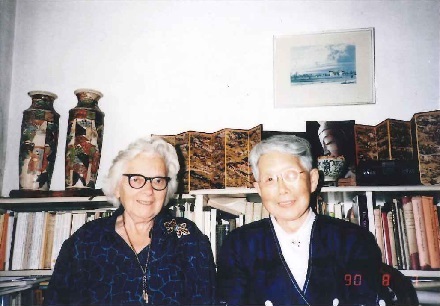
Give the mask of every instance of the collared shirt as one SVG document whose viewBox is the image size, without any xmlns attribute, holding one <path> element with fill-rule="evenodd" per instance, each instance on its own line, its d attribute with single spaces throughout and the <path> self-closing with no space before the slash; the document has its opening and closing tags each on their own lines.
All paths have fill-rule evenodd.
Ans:
<svg viewBox="0 0 440 306">
<path fill-rule="evenodd" d="M 307 274 L 309 255 L 309 249 L 311 233 L 314 221 L 315 221 L 315 213 L 309 208 L 307 219 L 295 233 L 287 233 L 280 225 L 272 215 L 270 216 L 273 223 L 275 232 L 281 248 L 283 256 L 291 272 L 300 288 L 303 289 Z"/>
</svg>

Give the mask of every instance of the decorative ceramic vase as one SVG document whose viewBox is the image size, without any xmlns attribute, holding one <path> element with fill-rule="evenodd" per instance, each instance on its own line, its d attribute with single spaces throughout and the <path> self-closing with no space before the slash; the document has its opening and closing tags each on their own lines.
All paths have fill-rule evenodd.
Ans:
<svg viewBox="0 0 440 306">
<path fill-rule="evenodd" d="M 101 92 L 90 89 L 79 89 L 74 92 L 78 99 L 78 105 L 69 111 L 68 128 L 66 141 L 65 172 L 65 188 L 90 188 L 94 189 L 97 178 L 101 154 L 104 124 L 104 113 L 98 108 L 98 101 L 103 95 Z"/>
<path fill-rule="evenodd" d="M 335 157 L 331 156 L 319 156 L 318 159 L 318 169 L 323 172 L 324 178 L 324 184 L 331 185 L 336 185 L 337 181 L 340 177 L 344 171 L 345 164 L 345 160 L 344 156 L 339 156 Z"/>
<path fill-rule="evenodd" d="M 31 91 L 27 94 L 32 98 L 32 103 L 30 107 L 23 112 L 23 116 L 21 128 L 21 134 L 19 154 L 19 189 L 28 190 L 40 190 L 45 191 L 49 190 L 55 163 L 59 131 L 59 115 L 54 109 L 53 104 L 58 95 L 53 93 L 44 91 Z"/>
</svg>

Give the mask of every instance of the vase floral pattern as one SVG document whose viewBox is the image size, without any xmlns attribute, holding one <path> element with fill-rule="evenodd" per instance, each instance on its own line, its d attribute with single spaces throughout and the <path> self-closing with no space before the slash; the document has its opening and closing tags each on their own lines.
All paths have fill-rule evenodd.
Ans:
<svg viewBox="0 0 440 306">
<path fill-rule="evenodd" d="M 318 169 L 323 172 L 324 178 L 324 182 L 336 182 L 340 177 L 342 174 L 344 170 L 345 164 L 345 160 L 344 156 L 332 157 L 334 156 L 321 156 L 319 157 L 318 158 Z"/>
<path fill-rule="evenodd" d="M 73 93 L 77 96 L 78 102 L 77 106 L 69 111 L 68 128 L 66 142 L 65 171 L 65 184 L 66 188 L 93 188 L 94 190 L 98 174 L 103 136 L 104 122 L 104 114 L 99 108 L 98 101 L 103 95 L 101 92 L 90 89 L 78 89 Z"/>
<path fill-rule="evenodd" d="M 54 109 L 53 104 L 57 96 L 53 93 L 45 91 L 32 91 L 27 94 L 32 98 L 32 103 L 30 107 L 23 112 L 23 118 L 21 128 L 21 133 L 19 153 L 19 189 L 28 190 L 40 190 L 45 191 L 49 190 L 55 162 L 58 142 L 59 128 L 59 115 Z"/>
</svg>

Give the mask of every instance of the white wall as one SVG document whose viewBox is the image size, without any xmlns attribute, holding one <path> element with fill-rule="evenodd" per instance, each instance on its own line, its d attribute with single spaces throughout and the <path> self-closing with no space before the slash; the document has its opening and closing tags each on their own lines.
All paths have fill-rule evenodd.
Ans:
<svg viewBox="0 0 440 306">
<path fill-rule="evenodd" d="M 337 120 L 354 119 L 357 123 L 376 124 L 387 118 L 409 120 L 415 112 L 439 109 L 439 1 L 122 1 L 17 0 L 17 9 L 11 98 L 10 102 L 7 164 L 2 194 L 7 195 L 11 189 L 18 189 L 18 150 L 22 111 L 30 106 L 29 90 L 46 90 L 55 92 L 59 97 L 55 102 L 55 108 L 61 116 L 58 154 L 51 190 L 64 190 L 64 150 L 68 111 L 77 104 L 74 89 L 86 87 L 102 91 L 104 95 L 99 104 L 106 115 L 103 150 L 97 188 L 101 187 L 103 177 L 116 153 L 138 137 L 151 134 L 174 134 L 189 130 L 212 132 L 226 127 L 246 129 L 262 123 L 265 130 L 305 131 L 305 120 Z M 368 27 L 375 27 L 376 79 L 376 105 L 345 106 L 275 109 L 273 105 L 273 35 L 292 34 Z"/>
<path fill-rule="evenodd" d="M 13 42 L 14 38 L 15 12 L 16 0 L 0 0 L 0 188 L 2 185 L 4 172 L 7 148 L 6 144 L 7 140 L 8 126 L 9 105 L 11 89 L 12 75 Z"/>
</svg>

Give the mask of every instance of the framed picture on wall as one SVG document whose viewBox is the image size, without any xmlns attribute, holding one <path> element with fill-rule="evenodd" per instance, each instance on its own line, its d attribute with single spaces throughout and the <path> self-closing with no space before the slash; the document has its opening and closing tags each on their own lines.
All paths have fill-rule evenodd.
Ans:
<svg viewBox="0 0 440 306">
<path fill-rule="evenodd" d="M 374 78 L 375 74 L 374 55 L 374 28 L 359 29 L 309 34 L 274 36 L 274 102 L 276 108 L 338 105 L 375 104 Z"/>
</svg>

